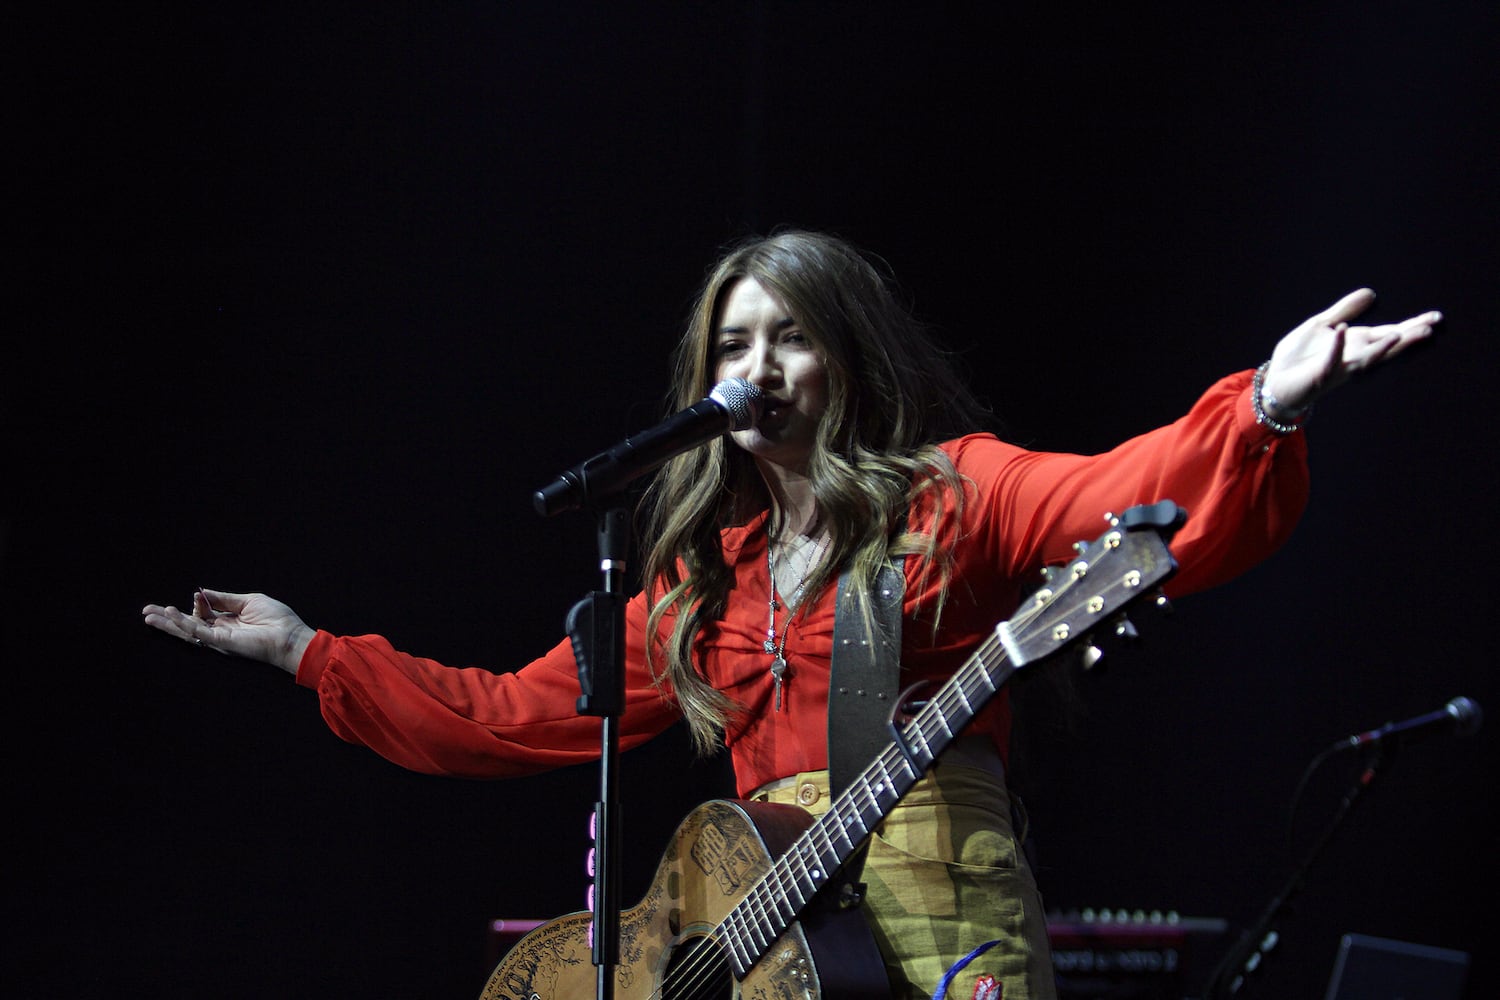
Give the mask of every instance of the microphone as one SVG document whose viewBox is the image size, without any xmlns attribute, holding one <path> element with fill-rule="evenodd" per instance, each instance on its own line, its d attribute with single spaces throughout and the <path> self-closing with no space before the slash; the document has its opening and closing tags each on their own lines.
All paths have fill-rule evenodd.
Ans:
<svg viewBox="0 0 1500 1000">
<path fill-rule="evenodd" d="M 753 428 L 760 415 L 763 394 L 761 388 L 738 376 L 719 382 L 705 399 L 666 418 L 656 426 L 636 434 L 564 472 L 533 494 L 534 507 L 542 517 L 582 507 L 614 494 L 632 480 L 655 469 L 677 455 L 690 450 L 726 432 Z"/>
<path fill-rule="evenodd" d="M 1482 725 L 1483 715 L 1479 705 L 1467 697 L 1455 697 L 1439 710 L 1396 723 L 1388 723 L 1380 728 L 1353 735 L 1335 745 L 1339 749 L 1360 747 L 1394 738 L 1415 739 L 1442 728 L 1451 728 L 1455 736 L 1468 737 L 1477 732 Z"/>
</svg>

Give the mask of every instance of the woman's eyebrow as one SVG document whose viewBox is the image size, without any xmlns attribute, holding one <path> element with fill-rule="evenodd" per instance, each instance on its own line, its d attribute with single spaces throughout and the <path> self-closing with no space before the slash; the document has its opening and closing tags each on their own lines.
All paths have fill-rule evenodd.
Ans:
<svg viewBox="0 0 1500 1000">
<path fill-rule="evenodd" d="M 743 334 L 748 332 L 748 328 L 743 326 L 724 326 L 719 328 L 718 332 L 719 336 L 735 334 Z M 775 331 L 779 332 L 788 328 L 798 325 L 797 320 L 793 317 L 788 316 L 778 321 L 774 325 Z"/>
</svg>

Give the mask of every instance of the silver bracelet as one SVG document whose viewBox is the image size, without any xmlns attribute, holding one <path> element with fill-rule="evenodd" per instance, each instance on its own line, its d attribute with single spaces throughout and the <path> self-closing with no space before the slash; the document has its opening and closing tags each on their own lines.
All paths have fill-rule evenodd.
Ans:
<svg viewBox="0 0 1500 1000">
<path fill-rule="evenodd" d="M 1292 422 L 1281 422 L 1272 417 L 1267 410 L 1267 406 L 1280 408 L 1276 398 L 1265 386 L 1265 377 L 1271 361 L 1267 361 L 1256 369 L 1252 381 L 1251 404 L 1257 423 L 1264 426 L 1277 435 L 1289 435 L 1302 428 L 1310 412 L 1310 408 L 1299 411 L 1293 415 Z"/>
</svg>

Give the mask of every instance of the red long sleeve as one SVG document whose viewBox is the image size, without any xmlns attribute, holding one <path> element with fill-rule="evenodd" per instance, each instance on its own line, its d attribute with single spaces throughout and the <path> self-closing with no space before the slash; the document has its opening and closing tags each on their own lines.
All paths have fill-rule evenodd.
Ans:
<svg viewBox="0 0 1500 1000">
<path fill-rule="evenodd" d="M 299 684 L 316 689 L 325 721 L 336 734 L 347 741 L 367 746 L 396 763 L 418 772 L 477 778 L 513 777 L 596 759 L 600 751 L 600 721 L 576 712 L 579 683 L 571 646 L 566 640 L 521 671 L 501 674 L 479 667 L 454 668 L 397 651 L 382 636 L 337 637 L 320 630 L 304 655 L 296 677 Z M 666 729 L 678 716 L 674 703 L 650 681 L 638 639 L 644 632 L 644 610 L 639 596 L 631 603 L 627 616 L 638 621 L 626 631 L 637 638 L 627 651 L 626 707 L 619 724 L 621 749 L 633 748 Z"/>
<path fill-rule="evenodd" d="M 911 524 L 955 535 L 953 580 L 938 630 L 930 625 L 936 582 L 908 559 L 902 671 L 913 678 L 946 678 L 1015 606 L 1021 588 L 1042 565 L 1067 561 L 1072 543 L 1103 532 L 1103 514 L 1169 498 L 1188 510 L 1190 519 L 1171 545 L 1181 567 L 1169 590 L 1177 596 L 1228 580 L 1268 556 L 1288 538 L 1306 503 L 1308 488 L 1305 435 L 1278 437 L 1255 423 L 1248 398 L 1250 373 L 1244 371 L 1215 383 L 1184 418 L 1097 456 L 1029 452 L 986 435 L 970 435 L 943 446 L 972 486 L 959 524 L 951 503 L 916 505 Z M 452 668 L 398 652 L 379 636 L 337 638 L 321 632 L 303 658 L 297 682 L 317 690 L 323 715 L 334 732 L 415 771 L 477 777 L 507 777 L 590 760 L 598 755 L 598 721 L 576 715 L 577 670 L 567 641 L 513 674 Z M 710 680 L 744 707 L 725 733 L 742 793 L 773 779 L 826 766 L 827 691 L 834 615 L 832 586 L 799 611 L 788 632 L 786 652 L 791 668 L 780 711 L 773 710 L 773 684 L 764 650 L 767 592 L 763 517 L 724 533 L 725 555 L 736 577 L 725 617 L 701 636 L 702 666 Z M 635 746 L 666 728 L 677 716 L 675 705 L 654 686 L 644 664 L 645 606 L 638 594 L 627 613 L 627 709 L 621 722 L 621 746 Z M 1004 746 L 1008 729 L 1008 710 L 1002 699 L 976 723 Z"/>
</svg>

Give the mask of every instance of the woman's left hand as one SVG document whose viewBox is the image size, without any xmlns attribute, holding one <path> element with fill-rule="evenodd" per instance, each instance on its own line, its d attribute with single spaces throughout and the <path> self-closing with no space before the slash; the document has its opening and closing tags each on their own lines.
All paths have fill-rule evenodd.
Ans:
<svg viewBox="0 0 1500 1000">
<path fill-rule="evenodd" d="M 1324 312 L 1314 315 L 1284 336 L 1275 348 L 1265 376 L 1264 386 L 1274 405 L 1268 399 L 1268 412 L 1274 419 L 1293 420 L 1310 407 L 1316 400 L 1357 373 L 1373 368 L 1431 335 L 1442 316 L 1438 311 L 1426 312 L 1398 323 L 1375 326 L 1351 326 L 1348 322 L 1363 313 L 1375 300 L 1375 293 L 1367 287 L 1348 294 Z"/>
</svg>

